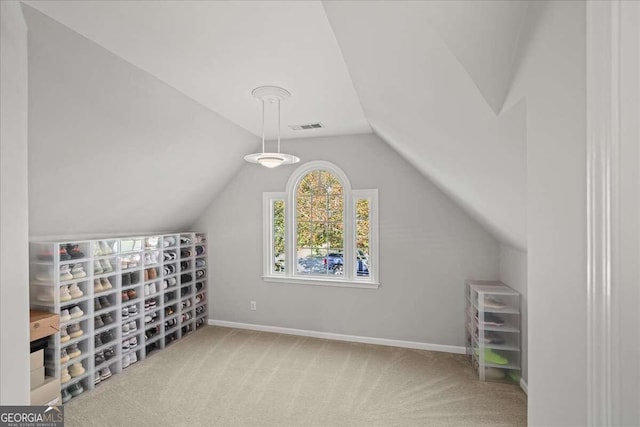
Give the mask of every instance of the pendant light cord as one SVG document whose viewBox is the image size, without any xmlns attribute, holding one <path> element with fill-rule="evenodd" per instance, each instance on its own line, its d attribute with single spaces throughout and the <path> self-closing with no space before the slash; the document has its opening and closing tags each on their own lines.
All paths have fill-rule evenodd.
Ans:
<svg viewBox="0 0 640 427">
<path fill-rule="evenodd" d="M 262 104 L 262 152 L 265 153 L 265 104 L 264 99 L 261 100 Z"/>
<path fill-rule="evenodd" d="M 280 153 L 281 152 L 280 147 L 280 129 L 281 125 L 280 120 L 281 122 L 280 102 L 280 99 L 279 97 L 277 101 L 278 103 L 278 153 Z"/>
</svg>

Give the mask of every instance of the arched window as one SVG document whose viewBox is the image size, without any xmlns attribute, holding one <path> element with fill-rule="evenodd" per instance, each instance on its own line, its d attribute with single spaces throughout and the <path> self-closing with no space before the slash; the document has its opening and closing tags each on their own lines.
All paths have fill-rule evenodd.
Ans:
<svg viewBox="0 0 640 427">
<path fill-rule="evenodd" d="M 265 245 L 264 274 L 265 280 L 367 287 L 377 286 L 378 269 L 377 254 L 377 190 L 352 190 L 348 178 L 340 168 L 326 161 L 314 161 L 302 165 L 290 176 L 285 193 L 264 193 L 264 241 Z"/>
</svg>

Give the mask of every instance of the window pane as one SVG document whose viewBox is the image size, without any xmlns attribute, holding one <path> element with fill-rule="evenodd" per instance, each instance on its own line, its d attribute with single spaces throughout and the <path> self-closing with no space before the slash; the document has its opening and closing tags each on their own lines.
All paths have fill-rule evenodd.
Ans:
<svg viewBox="0 0 640 427">
<path fill-rule="evenodd" d="M 308 173 L 300 182 L 297 189 L 296 223 L 297 231 L 297 274 L 310 275 L 322 275 L 335 274 L 334 269 L 341 270 L 344 241 L 344 201 L 343 190 L 339 180 L 329 172 L 321 170 L 316 170 Z"/>
<path fill-rule="evenodd" d="M 296 214 L 298 222 L 303 221 L 311 221 L 311 197 L 303 196 L 299 196 L 297 200 L 297 209 Z"/>
<path fill-rule="evenodd" d="M 357 260 L 356 271 L 357 276 L 365 277 L 369 277 L 369 256 L 370 234 L 370 225 L 369 221 L 370 211 L 370 203 L 368 199 L 358 199 L 356 202 L 356 247 L 357 251 L 356 256 Z"/>
<path fill-rule="evenodd" d="M 272 251 L 274 259 L 274 272 L 285 272 L 285 216 L 284 212 L 285 202 L 282 200 L 274 200 L 272 205 L 273 213 L 273 246 Z"/>
</svg>

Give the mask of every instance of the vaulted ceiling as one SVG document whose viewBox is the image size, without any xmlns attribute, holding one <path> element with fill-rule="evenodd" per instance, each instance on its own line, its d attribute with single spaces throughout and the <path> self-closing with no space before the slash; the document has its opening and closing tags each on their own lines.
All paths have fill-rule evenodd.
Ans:
<svg viewBox="0 0 640 427">
<path fill-rule="evenodd" d="M 254 87 L 267 84 L 281 85 L 294 94 L 283 106 L 283 137 L 296 138 L 375 132 L 477 218 L 502 241 L 525 248 L 526 143 L 523 102 L 503 111 L 518 53 L 520 33 L 527 10 L 528 2 L 480 1 L 405 1 L 384 2 L 370 1 L 168 2 L 154 1 L 25 1 L 28 5 L 187 97 L 180 100 L 203 115 L 213 114 L 210 146 L 192 145 L 216 155 L 227 168 L 217 174 L 212 172 L 202 175 L 202 187 L 224 185 L 232 176 L 240 152 L 254 149 L 261 131 L 259 106 L 249 93 Z M 293 131 L 288 126 L 312 122 L 320 122 L 326 127 L 309 131 Z M 153 226 L 169 228 L 179 225 L 166 219 Z M 38 19 L 27 17 L 30 27 L 40 25 Z M 239 142 L 228 151 L 232 133 Z M 64 55 L 64 46 L 58 46 L 58 55 Z M 190 221 L 197 211 L 181 220 Z M 41 32 L 42 44 L 48 37 Z M 191 138 L 200 142 L 204 135 Z M 216 131 L 225 138 L 215 138 Z"/>
</svg>

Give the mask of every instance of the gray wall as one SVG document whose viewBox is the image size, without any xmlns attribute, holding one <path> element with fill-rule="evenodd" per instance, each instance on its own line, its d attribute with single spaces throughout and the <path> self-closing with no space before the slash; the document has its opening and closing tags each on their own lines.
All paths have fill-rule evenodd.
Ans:
<svg viewBox="0 0 640 427">
<path fill-rule="evenodd" d="M 220 320 L 446 345 L 463 345 L 463 287 L 465 279 L 498 279 L 498 246 L 497 241 L 428 180 L 375 135 L 337 137 L 286 141 L 282 150 L 299 155 L 303 161 L 328 160 L 342 168 L 348 176 L 354 189 L 379 188 L 380 252 L 380 280 L 383 286 L 378 290 L 267 283 L 262 281 L 262 193 L 266 191 L 284 191 L 286 182 L 295 167 L 283 167 L 271 170 L 247 163 L 193 227 L 208 232 L 210 244 L 209 263 L 211 271 L 210 318 Z M 249 311 L 249 300 L 256 300 L 258 309 Z"/>
<path fill-rule="evenodd" d="M 0 192 L 0 334 L 0 405 L 27 405 L 30 399 L 29 360 L 26 356 L 29 352 L 29 318 L 27 309 L 29 305 L 28 276 L 28 193 L 27 160 L 28 93 L 27 80 L 27 30 L 19 3 L 2 1 L 0 5 Z"/>
<path fill-rule="evenodd" d="M 528 419 L 530 426 L 587 425 L 586 364 L 586 217 L 586 23 L 585 2 L 568 1 L 530 2 L 526 25 L 522 35 L 523 56 L 516 74 L 510 95 L 514 100 L 526 96 L 527 160 L 527 230 L 528 358 Z"/>
<path fill-rule="evenodd" d="M 87 235 L 169 231 L 189 228 L 242 163 L 242 155 L 258 148 L 257 138 L 153 76 L 28 6 L 23 6 L 29 29 L 29 177 L 30 233 L 32 238 L 59 235 Z M 213 166 L 209 159 L 217 159 Z"/>
<path fill-rule="evenodd" d="M 521 294 L 521 355 L 522 377 L 528 383 L 528 306 L 527 283 L 527 253 L 521 250 L 505 244 L 500 244 L 499 277 L 501 281 Z"/>
</svg>

